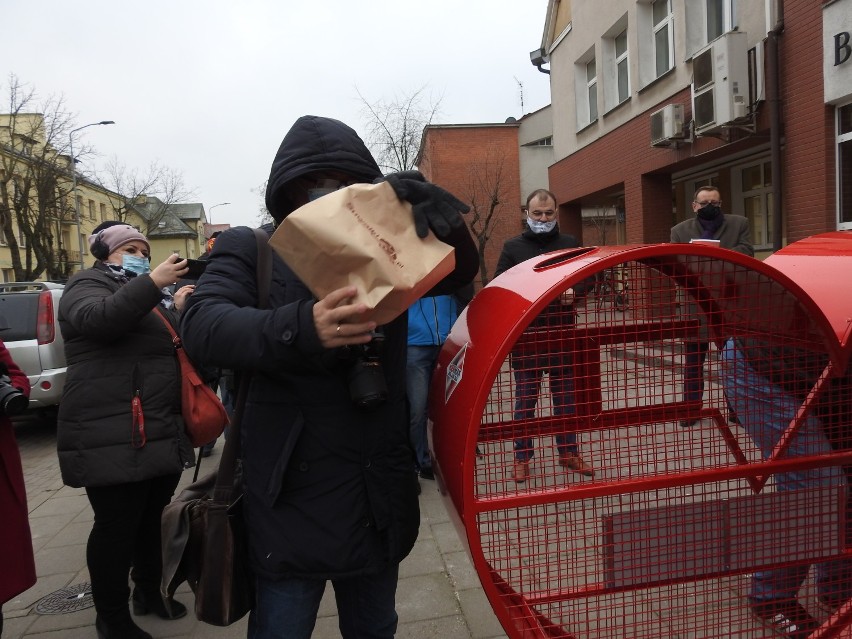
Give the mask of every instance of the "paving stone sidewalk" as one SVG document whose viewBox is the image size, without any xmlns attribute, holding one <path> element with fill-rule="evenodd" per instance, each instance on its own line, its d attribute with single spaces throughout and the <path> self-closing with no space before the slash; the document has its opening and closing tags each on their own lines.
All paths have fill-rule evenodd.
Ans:
<svg viewBox="0 0 852 639">
<path fill-rule="evenodd" d="M 55 425 L 40 420 L 26 419 L 17 423 L 15 428 L 24 467 L 38 578 L 37 585 L 3 605 L 4 624 L 3 639 L 94 639 L 94 607 L 61 614 L 39 614 L 35 606 L 48 595 L 89 581 L 85 556 L 86 542 L 92 523 L 92 514 L 84 490 L 62 486 L 55 449 Z M 434 482 L 422 480 L 420 535 L 412 552 L 401 565 L 397 601 L 400 622 L 397 637 L 404 639 L 487 639 L 506 636 L 490 607 Z M 247 618 L 225 629 L 200 623 L 191 614 L 181 620 L 165 621 L 150 615 L 136 620 L 157 639 L 237 638 L 246 636 Z M 322 603 L 313 637 L 319 639 L 340 638 L 333 596 L 329 588 Z M 208 469 L 218 463 L 221 442 L 203 465 Z M 192 596 L 184 583 L 177 597 L 189 606 Z M 181 487 L 192 481 L 192 469 L 182 477 Z"/>
</svg>

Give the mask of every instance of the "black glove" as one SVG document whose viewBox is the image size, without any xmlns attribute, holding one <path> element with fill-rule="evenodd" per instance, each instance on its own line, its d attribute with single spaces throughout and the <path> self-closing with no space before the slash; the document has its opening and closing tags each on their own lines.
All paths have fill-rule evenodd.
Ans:
<svg viewBox="0 0 852 639">
<path fill-rule="evenodd" d="M 420 172 L 411 170 L 390 174 L 384 178 L 391 186 L 399 198 L 412 204 L 416 233 L 421 238 L 425 238 L 430 227 L 438 238 L 446 237 L 451 231 L 465 225 L 459 213 L 468 213 L 470 208 L 450 193 L 437 185 L 427 182 Z"/>
</svg>

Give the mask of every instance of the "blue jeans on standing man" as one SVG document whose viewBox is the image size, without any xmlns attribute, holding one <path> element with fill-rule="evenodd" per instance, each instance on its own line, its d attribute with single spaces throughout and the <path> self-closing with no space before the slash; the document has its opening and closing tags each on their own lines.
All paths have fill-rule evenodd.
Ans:
<svg viewBox="0 0 852 639">
<path fill-rule="evenodd" d="M 574 415 L 574 392 L 572 362 L 568 354 L 539 356 L 512 356 L 511 361 L 515 382 L 515 393 L 514 420 L 531 419 L 534 415 L 540 392 L 540 386 L 544 373 L 548 372 L 553 415 Z M 515 456 L 518 461 L 527 462 L 533 457 L 533 437 L 515 438 L 514 445 Z M 557 447 L 559 454 L 577 453 L 576 434 L 570 433 L 555 435 Z"/>
<path fill-rule="evenodd" d="M 417 469 L 431 469 L 432 465 L 428 447 L 427 435 L 428 395 L 431 378 L 442 346 L 422 346 L 408 345 L 407 352 L 406 385 L 409 404 L 410 428 L 410 441 L 415 452 Z"/>
<path fill-rule="evenodd" d="M 761 451 L 763 457 L 768 458 L 800 406 L 799 401 L 755 371 L 733 341 L 729 339 L 722 352 L 722 379 L 728 401 L 737 413 L 742 425 Z M 809 571 L 807 563 L 792 566 L 754 572 L 749 598 L 756 603 L 780 600 L 794 600 Z M 846 484 L 842 469 L 837 467 L 822 467 L 774 474 L 778 492 L 822 487 L 842 486 Z M 816 564 L 817 591 L 819 595 L 837 601 L 847 599 L 851 593 L 852 563 L 848 560 L 836 560 Z M 787 448 L 786 457 L 793 457 L 828 453 L 833 450 L 824 433 L 819 419 L 811 413 Z"/>
<path fill-rule="evenodd" d="M 326 585 L 325 579 L 291 577 L 275 581 L 257 578 L 255 604 L 250 614 L 247 639 L 310 639 L 316 622 L 317 613 Z M 398 579 L 398 563 L 377 574 L 331 580 L 337 605 L 340 632 L 343 639 L 392 639 L 397 631 L 398 618 L 395 608 L 395 596 Z"/>
</svg>

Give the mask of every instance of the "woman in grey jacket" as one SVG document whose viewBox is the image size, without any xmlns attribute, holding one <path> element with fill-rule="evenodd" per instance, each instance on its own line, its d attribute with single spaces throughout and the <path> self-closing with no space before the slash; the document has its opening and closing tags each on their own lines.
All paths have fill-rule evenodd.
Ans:
<svg viewBox="0 0 852 639">
<path fill-rule="evenodd" d="M 141 615 L 151 611 L 166 619 L 186 615 L 186 608 L 174 601 L 168 610 L 158 592 L 161 573 L 160 544 L 160 514 L 172 496 L 184 467 L 192 464 L 192 449 L 185 435 L 181 415 L 179 370 L 171 338 L 162 318 L 177 324 L 175 307 L 180 310 L 193 287 L 184 287 L 172 298 L 161 290 L 186 273 L 186 262 L 173 254 L 149 273 L 150 246 L 144 235 L 128 224 L 104 223 L 89 240 L 96 263 L 71 277 L 61 297 L 58 315 L 69 367 L 58 419 L 57 445 L 63 482 L 71 487 L 85 487 L 95 517 L 87 548 L 87 558 L 97 616 L 96 627 L 99 638 L 148 639 L 152 637 L 134 624 L 128 609 L 128 575 L 132 566 L 134 612 Z"/>
</svg>

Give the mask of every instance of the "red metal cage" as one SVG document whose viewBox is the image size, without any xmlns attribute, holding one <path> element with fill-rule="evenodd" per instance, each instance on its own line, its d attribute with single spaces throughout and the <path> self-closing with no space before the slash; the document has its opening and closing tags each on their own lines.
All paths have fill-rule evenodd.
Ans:
<svg viewBox="0 0 852 639">
<path fill-rule="evenodd" d="M 852 310 L 852 233 L 836 232 L 793 243 L 763 262 L 711 246 L 672 244 L 584 248 L 557 252 L 520 264 L 486 286 L 462 313 L 441 353 L 431 389 L 431 442 L 439 483 L 490 602 L 509 637 L 615 638 L 700 637 L 776 637 L 772 617 L 801 615 L 789 636 L 844 637 L 852 615 L 852 552 L 849 537 L 847 470 L 852 462 L 852 384 L 849 363 Z"/>
</svg>

